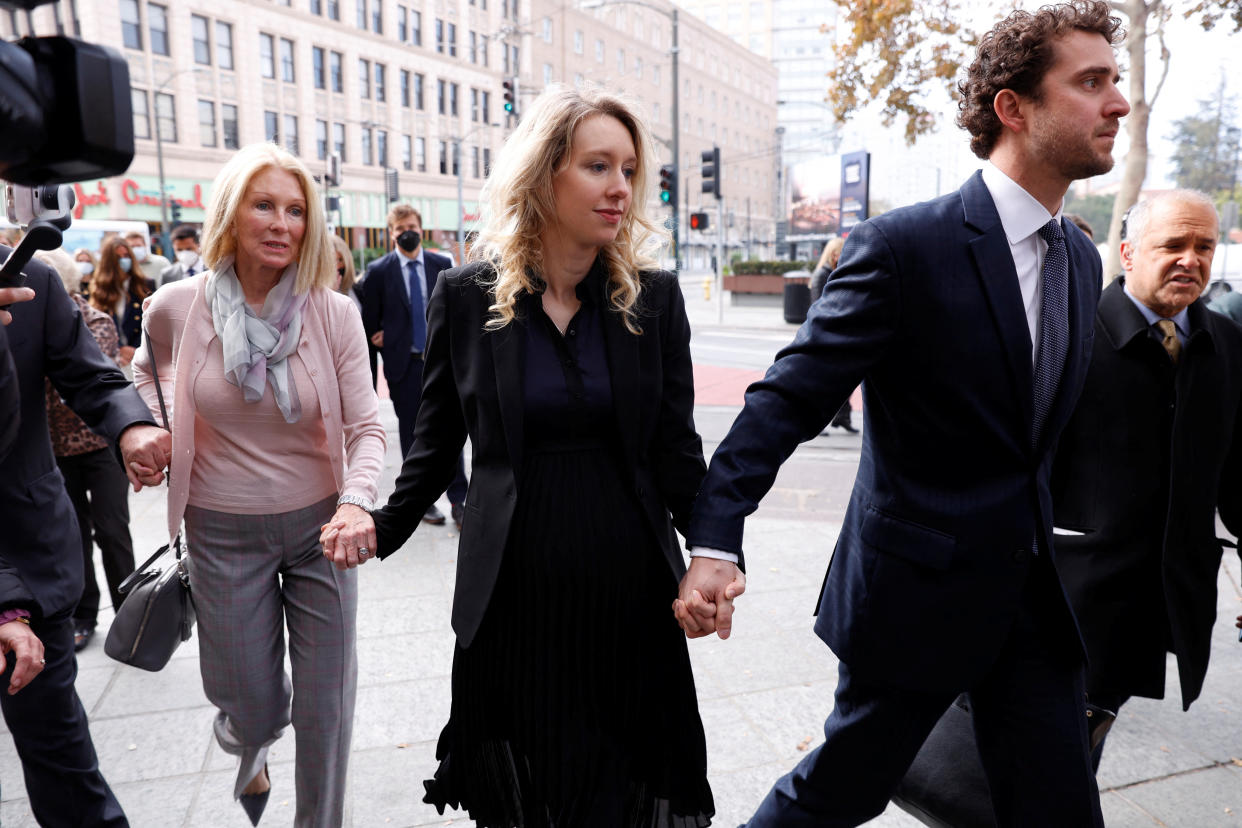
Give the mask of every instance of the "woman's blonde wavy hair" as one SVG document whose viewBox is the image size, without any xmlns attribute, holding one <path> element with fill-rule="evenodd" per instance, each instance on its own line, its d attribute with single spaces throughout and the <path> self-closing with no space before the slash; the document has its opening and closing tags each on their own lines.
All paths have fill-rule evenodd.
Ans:
<svg viewBox="0 0 1242 828">
<path fill-rule="evenodd" d="M 634 143 L 636 163 L 631 181 L 632 199 L 614 241 L 600 250 L 607 270 L 607 296 L 612 308 L 622 314 L 628 330 L 639 335 L 637 306 L 641 289 L 638 272 L 656 268 L 655 254 L 665 235 L 646 214 L 651 188 L 651 165 L 656 158 L 649 133 L 631 102 L 596 87 L 578 89 L 555 83 L 536 99 L 523 116 L 522 123 L 504 144 L 482 191 L 478 236 L 470 252 L 470 260 L 491 263 L 496 275 L 489 285 L 494 297 L 485 329 L 499 330 L 515 319 L 520 294 L 542 292 L 543 253 L 539 240 L 556 213 L 552 178 L 569 165 L 576 128 L 586 119 L 600 114 L 614 117 L 627 129 Z"/>
</svg>

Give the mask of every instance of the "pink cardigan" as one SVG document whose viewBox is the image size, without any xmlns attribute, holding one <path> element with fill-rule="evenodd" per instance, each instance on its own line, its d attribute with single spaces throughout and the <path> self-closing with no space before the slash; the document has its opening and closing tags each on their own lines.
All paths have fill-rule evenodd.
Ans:
<svg viewBox="0 0 1242 828">
<path fill-rule="evenodd" d="M 375 500 L 386 447 L 386 434 L 379 420 L 378 399 L 371 385 L 366 340 L 358 309 L 348 297 L 325 289 L 313 289 L 305 306 L 298 353 L 311 375 L 329 437 L 330 459 L 338 492 Z M 162 286 L 151 298 L 144 315 L 146 336 L 134 359 L 135 385 L 158 423 L 162 422 L 149 360 L 155 352 L 173 437 L 167 519 L 170 539 L 179 531 L 189 496 L 190 469 L 195 456 L 192 389 L 209 347 L 219 347 L 204 292 L 206 273 Z"/>
</svg>

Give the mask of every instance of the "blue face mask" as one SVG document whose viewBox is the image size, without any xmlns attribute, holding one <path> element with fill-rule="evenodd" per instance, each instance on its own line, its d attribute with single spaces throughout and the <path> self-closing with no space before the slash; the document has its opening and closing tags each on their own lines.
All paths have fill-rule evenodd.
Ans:
<svg viewBox="0 0 1242 828">
<path fill-rule="evenodd" d="M 120 257 L 118 261 L 118 265 L 123 272 L 129 272 L 132 265 L 132 259 L 129 257 Z"/>
</svg>

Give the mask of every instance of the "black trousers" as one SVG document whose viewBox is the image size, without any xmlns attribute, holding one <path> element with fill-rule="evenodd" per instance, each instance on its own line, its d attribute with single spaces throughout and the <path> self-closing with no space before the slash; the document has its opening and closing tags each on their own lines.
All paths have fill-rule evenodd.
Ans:
<svg viewBox="0 0 1242 828">
<path fill-rule="evenodd" d="M 399 437 L 402 459 L 408 454 L 414 439 L 414 428 L 421 399 L 423 364 L 421 359 L 414 359 L 404 377 L 398 382 L 389 384 L 389 392 L 398 419 Z M 463 504 L 466 496 L 468 484 L 464 468 L 464 456 L 460 453 L 455 474 L 446 491 L 451 504 Z"/>
<path fill-rule="evenodd" d="M 101 597 L 93 561 L 93 542 L 99 546 L 113 608 L 119 607 L 123 599 L 118 586 L 135 568 L 132 540 L 129 529 L 128 479 L 110 448 L 105 448 L 83 454 L 56 458 L 76 513 L 80 531 L 84 566 L 84 589 L 73 617 L 84 626 L 95 627 Z"/>
<path fill-rule="evenodd" d="M 15 660 L 12 653 L 7 655 L 0 706 L 20 758 L 31 809 L 40 826 L 122 828 L 129 825 L 121 807 L 100 772 L 86 714 L 75 689 L 77 666 L 73 650 L 74 624 L 67 611 L 57 616 L 32 621 L 32 629 L 43 643 L 46 663 L 43 670 L 32 682 L 15 695 L 8 695 L 7 686 Z"/>
</svg>

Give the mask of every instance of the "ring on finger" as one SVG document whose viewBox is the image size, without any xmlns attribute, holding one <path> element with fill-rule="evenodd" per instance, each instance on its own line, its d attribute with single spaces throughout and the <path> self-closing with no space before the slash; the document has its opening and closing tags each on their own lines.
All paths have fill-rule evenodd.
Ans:
<svg viewBox="0 0 1242 828">
<path fill-rule="evenodd" d="M 371 555 L 371 551 L 366 547 L 358 547 L 358 557 L 361 559 L 366 559 Z"/>
</svg>

